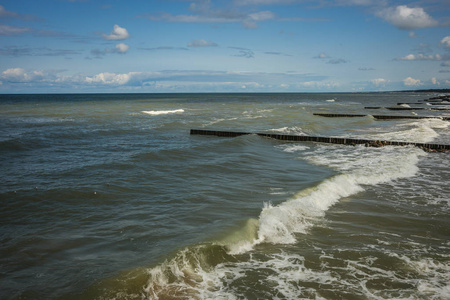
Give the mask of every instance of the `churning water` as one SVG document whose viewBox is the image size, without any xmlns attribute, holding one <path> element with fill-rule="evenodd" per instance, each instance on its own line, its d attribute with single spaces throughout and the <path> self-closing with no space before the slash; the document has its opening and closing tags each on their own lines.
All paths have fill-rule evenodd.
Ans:
<svg viewBox="0 0 450 300">
<path fill-rule="evenodd" d="M 399 102 L 413 102 L 432 96 L 418 93 L 360 93 L 354 94 L 166 94 L 0 95 L 0 299 L 450 299 L 450 162 L 448 153 L 426 153 L 418 148 L 389 146 L 380 148 L 272 140 L 255 135 L 227 138 L 188 135 L 191 128 L 202 129 L 363 138 L 401 141 L 450 143 L 449 122 L 437 119 L 377 121 L 370 116 L 357 118 L 323 118 L 312 113 L 412 114 L 404 111 L 364 110 L 366 106 L 392 106 Z M 444 112 L 418 111 L 419 115 L 449 115 Z"/>
</svg>

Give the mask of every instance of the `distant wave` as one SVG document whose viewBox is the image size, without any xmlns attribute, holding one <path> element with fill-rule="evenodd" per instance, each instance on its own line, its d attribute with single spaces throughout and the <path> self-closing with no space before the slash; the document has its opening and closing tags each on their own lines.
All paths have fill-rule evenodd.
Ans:
<svg viewBox="0 0 450 300">
<path fill-rule="evenodd" d="M 167 114 L 182 113 L 186 111 L 183 109 L 177 109 L 175 110 L 169 110 L 151 111 L 143 111 L 141 112 L 147 114 L 152 115 L 163 115 Z"/>
</svg>

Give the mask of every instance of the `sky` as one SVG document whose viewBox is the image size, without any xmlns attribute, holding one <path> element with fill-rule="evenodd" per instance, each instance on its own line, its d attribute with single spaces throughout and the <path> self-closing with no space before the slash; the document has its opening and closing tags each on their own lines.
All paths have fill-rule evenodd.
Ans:
<svg viewBox="0 0 450 300">
<path fill-rule="evenodd" d="M 405 1 L 387 0 L 182 0 L 0 0 L 0 93 L 90 93 L 245 92 L 359 92 L 450 88 L 450 0 Z"/>
</svg>

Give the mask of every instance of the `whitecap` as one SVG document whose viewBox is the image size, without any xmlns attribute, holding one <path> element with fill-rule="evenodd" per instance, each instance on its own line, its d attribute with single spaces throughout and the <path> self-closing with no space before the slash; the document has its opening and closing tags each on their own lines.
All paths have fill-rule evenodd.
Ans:
<svg viewBox="0 0 450 300">
<path fill-rule="evenodd" d="M 186 111 L 183 109 L 177 109 L 175 110 L 168 110 L 150 111 L 142 111 L 142 113 L 143 113 L 155 116 L 156 115 L 164 115 L 169 114 L 182 113 Z"/>
</svg>

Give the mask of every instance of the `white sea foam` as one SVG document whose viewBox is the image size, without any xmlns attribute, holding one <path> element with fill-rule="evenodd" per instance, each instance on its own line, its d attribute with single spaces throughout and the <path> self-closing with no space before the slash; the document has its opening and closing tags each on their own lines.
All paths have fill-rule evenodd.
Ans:
<svg viewBox="0 0 450 300">
<path fill-rule="evenodd" d="M 309 228 L 315 224 L 324 215 L 327 210 L 341 199 L 355 194 L 364 190 L 364 185 L 375 185 L 390 182 L 400 178 L 412 177 L 419 171 L 417 166 L 420 156 L 426 155 L 421 149 L 410 147 L 398 147 L 366 148 L 362 146 L 351 148 L 322 145 L 317 147 L 314 152 L 308 152 L 303 145 L 291 145 L 282 147 L 286 152 L 307 151 L 302 153 L 302 158 L 313 164 L 321 165 L 335 169 L 340 174 L 326 180 L 315 187 L 301 191 L 292 198 L 276 206 L 266 203 L 259 217 L 259 224 L 257 237 L 253 240 L 247 240 L 245 245 L 241 240 L 238 245 L 228 245 L 231 253 L 242 253 L 260 243 L 287 244 L 296 243 L 296 233 L 307 233 Z M 429 119 L 400 125 L 394 133 L 385 133 L 379 137 L 393 136 L 397 137 L 402 136 L 409 139 L 414 138 L 423 142 L 432 140 L 437 134 L 432 128 L 439 128 L 449 126 L 440 120 Z"/>
<path fill-rule="evenodd" d="M 375 263 L 377 258 L 369 256 L 354 260 L 344 260 L 345 265 L 337 267 L 328 267 L 327 260 L 334 259 L 333 254 L 325 253 L 320 257 L 322 268 L 311 269 L 305 266 L 305 260 L 302 256 L 285 253 L 273 255 L 266 255 L 264 259 L 254 258 L 251 251 L 257 245 L 262 243 L 279 244 L 291 244 L 296 242 L 299 233 L 307 234 L 311 227 L 322 221 L 327 211 L 340 200 L 365 190 L 366 186 L 392 182 L 398 179 L 415 176 L 418 171 L 418 163 L 421 156 L 427 155 L 421 149 L 410 147 L 392 147 L 374 148 L 321 145 L 314 147 L 314 152 L 307 146 L 290 144 L 279 148 L 287 152 L 302 151 L 302 158 L 313 164 L 329 167 L 336 170 L 339 174 L 325 180 L 316 186 L 301 191 L 293 197 L 278 205 L 265 203 L 258 219 L 250 219 L 242 228 L 221 241 L 231 255 L 245 254 L 251 258 L 230 263 L 220 263 L 215 266 L 204 267 L 203 256 L 187 257 L 182 250 L 179 254 L 180 258 L 176 258 L 150 271 L 151 279 L 145 291 L 158 300 L 158 291 L 163 290 L 171 295 L 195 298 L 235 299 L 246 297 L 230 287 L 234 282 L 243 281 L 257 270 L 263 270 L 269 274 L 260 281 L 278 292 L 281 298 L 294 299 L 302 295 L 322 299 L 318 288 L 308 287 L 316 283 L 331 288 L 345 286 L 347 290 L 371 299 L 406 298 L 413 290 L 420 295 L 432 295 L 436 299 L 444 299 L 450 292 L 448 273 L 450 274 L 449 266 L 429 259 L 413 260 L 404 255 L 390 254 L 397 257 L 418 274 L 422 274 L 427 280 L 418 280 L 404 276 L 395 270 L 379 268 Z M 397 127 L 392 137 L 414 138 L 424 141 L 435 137 L 433 128 L 446 127 L 438 119 L 421 122 L 404 124 Z M 375 290 L 369 287 L 374 281 L 387 280 L 412 287 L 399 293 L 393 290 Z M 368 246 L 368 248 L 388 247 L 393 244 L 388 240 L 376 239 L 377 244 Z M 172 274 L 177 278 L 170 280 L 168 273 Z M 388 131 L 383 137 L 390 136 Z M 348 275 L 345 279 L 341 273 Z"/>
<path fill-rule="evenodd" d="M 219 123 L 229 121 L 233 121 L 239 119 L 237 118 L 230 118 L 226 119 L 222 118 L 213 118 L 213 120 L 203 125 L 204 126 L 206 127 L 209 126 Z"/>
<path fill-rule="evenodd" d="M 155 116 L 156 115 L 164 115 L 169 114 L 182 113 L 186 111 L 183 109 L 177 109 L 175 110 L 166 110 L 142 111 L 142 113 L 143 113 Z"/>
<path fill-rule="evenodd" d="M 412 122 L 404 123 L 398 125 L 391 131 L 373 135 L 372 138 L 383 140 L 381 139 L 389 140 L 406 141 L 422 143 L 430 143 L 440 135 L 433 129 L 443 129 L 448 128 L 449 122 L 438 119 L 423 119 L 421 120 Z"/>
<path fill-rule="evenodd" d="M 282 147 L 285 152 L 292 153 L 300 151 L 302 151 L 310 149 L 310 147 L 305 145 L 297 144 L 290 144 L 288 145 L 283 145 Z"/>
<path fill-rule="evenodd" d="M 259 217 L 259 224 L 257 236 L 254 240 L 247 240 L 245 246 L 241 240 L 239 245 L 228 245 L 231 254 L 242 253 L 260 243 L 287 244 L 296 243 L 296 233 L 307 233 L 309 228 L 321 219 L 327 210 L 341 199 L 355 194 L 364 190 L 364 185 L 374 185 L 389 182 L 396 179 L 414 176 L 418 170 L 417 164 L 421 155 L 425 155 L 423 151 L 417 148 L 398 148 L 393 147 L 375 148 L 356 147 L 350 150 L 342 147 L 331 150 L 329 146 L 320 146 L 316 151 L 305 158 L 311 163 L 330 167 L 341 173 L 322 182 L 318 186 L 301 191 L 291 199 L 275 206 L 270 203 L 266 203 Z"/>
<path fill-rule="evenodd" d="M 303 132 L 302 128 L 294 126 L 295 127 L 285 127 L 273 129 L 271 129 L 268 131 L 275 132 L 279 132 L 285 134 L 303 135 L 305 135 L 304 130 Z"/>
<path fill-rule="evenodd" d="M 450 265 L 438 262 L 430 258 L 413 259 L 405 255 L 400 255 L 396 253 L 389 253 L 390 256 L 395 257 L 401 260 L 409 267 L 424 278 L 428 278 L 425 280 L 417 280 L 417 289 L 421 294 L 430 296 L 430 299 L 449 299 L 450 291 Z"/>
</svg>

